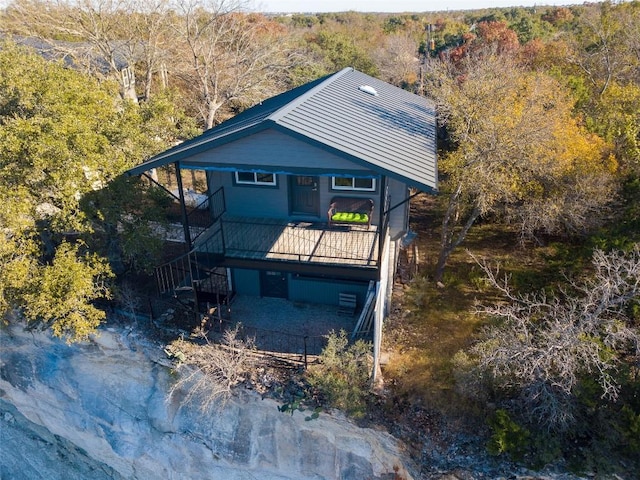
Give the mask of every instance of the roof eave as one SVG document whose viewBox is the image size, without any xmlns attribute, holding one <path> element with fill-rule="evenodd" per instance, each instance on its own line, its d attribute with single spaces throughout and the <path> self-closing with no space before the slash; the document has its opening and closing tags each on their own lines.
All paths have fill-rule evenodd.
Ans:
<svg viewBox="0 0 640 480">
<path fill-rule="evenodd" d="M 213 136 L 209 138 L 204 138 L 194 144 L 181 144 L 153 157 L 145 162 L 125 172 L 126 175 L 131 176 L 139 175 L 154 168 L 158 168 L 171 163 L 179 162 L 194 155 L 205 152 L 247 136 L 254 134 L 269 128 L 272 122 L 265 120 L 256 124 L 229 133 L 220 137 Z"/>
</svg>

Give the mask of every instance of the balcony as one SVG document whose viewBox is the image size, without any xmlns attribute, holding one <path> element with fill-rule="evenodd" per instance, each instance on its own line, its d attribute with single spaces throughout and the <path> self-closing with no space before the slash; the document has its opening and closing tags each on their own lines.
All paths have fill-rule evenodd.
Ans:
<svg viewBox="0 0 640 480">
<path fill-rule="evenodd" d="M 227 259 L 257 260 L 355 267 L 376 269 L 378 265 L 379 232 L 376 226 L 329 226 L 325 223 L 297 222 L 275 219 L 232 217 L 225 214 L 199 236 L 194 246 L 199 257 L 209 254 Z"/>
</svg>

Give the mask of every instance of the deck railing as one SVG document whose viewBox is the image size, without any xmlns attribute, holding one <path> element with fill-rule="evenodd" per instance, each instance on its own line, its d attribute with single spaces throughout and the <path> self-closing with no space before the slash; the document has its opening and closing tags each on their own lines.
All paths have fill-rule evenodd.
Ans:
<svg viewBox="0 0 640 480">
<path fill-rule="evenodd" d="M 360 228 L 327 228 L 326 224 L 293 223 L 236 218 L 223 218 L 209 233 L 207 239 L 201 242 L 197 250 L 222 254 L 227 257 L 261 259 L 302 262 L 310 262 L 367 266 L 376 266 L 378 261 L 377 248 L 377 230 L 368 230 Z"/>
<path fill-rule="evenodd" d="M 223 187 L 220 187 L 197 205 L 187 209 L 187 223 L 189 227 L 192 241 L 195 241 L 197 237 L 203 233 L 209 228 L 214 225 L 215 222 L 222 217 L 226 210 L 225 196 Z"/>
</svg>

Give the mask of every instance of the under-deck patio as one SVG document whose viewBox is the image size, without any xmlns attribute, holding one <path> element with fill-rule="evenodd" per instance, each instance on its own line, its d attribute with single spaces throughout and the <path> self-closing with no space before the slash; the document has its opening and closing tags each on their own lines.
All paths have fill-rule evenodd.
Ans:
<svg viewBox="0 0 640 480">
<path fill-rule="evenodd" d="M 326 336 L 332 331 L 336 333 L 343 329 L 351 337 L 359 315 L 348 316 L 340 315 L 337 306 L 293 302 L 286 299 L 237 296 L 231 306 L 231 319 L 228 323 L 230 326 L 240 322 L 243 334 L 253 339 L 257 348 L 274 354 L 305 355 L 318 355 L 326 345 Z M 360 332 L 357 337 L 370 341 L 372 332 Z"/>
<path fill-rule="evenodd" d="M 330 226 L 326 223 L 319 223 L 274 219 L 235 217 L 225 215 L 200 236 L 194 244 L 197 251 L 219 254 L 229 258 L 302 262 L 367 267 L 378 267 L 378 228 L 374 226 Z"/>
</svg>

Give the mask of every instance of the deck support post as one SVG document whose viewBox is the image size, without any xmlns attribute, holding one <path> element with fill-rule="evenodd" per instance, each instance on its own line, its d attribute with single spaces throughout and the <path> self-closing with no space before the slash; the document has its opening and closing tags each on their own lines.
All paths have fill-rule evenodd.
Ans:
<svg viewBox="0 0 640 480">
<path fill-rule="evenodd" d="M 191 251 L 193 247 L 190 232 L 188 221 L 188 216 L 187 212 L 183 188 L 183 184 L 179 162 L 175 162 L 174 165 L 175 167 L 177 184 L 181 210 L 181 214 L 185 240 L 187 251 Z"/>
<path fill-rule="evenodd" d="M 380 269 L 386 233 L 387 221 L 386 223 L 387 213 L 385 210 L 387 207 L 387 200 L 388 190 L 386 176 L 382 176 L 380 180 L 380 194 L 378 230 L 378 256 L 377 260 L 378 270 L 378 279 L 380 279 Z"/>
</svg>

